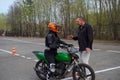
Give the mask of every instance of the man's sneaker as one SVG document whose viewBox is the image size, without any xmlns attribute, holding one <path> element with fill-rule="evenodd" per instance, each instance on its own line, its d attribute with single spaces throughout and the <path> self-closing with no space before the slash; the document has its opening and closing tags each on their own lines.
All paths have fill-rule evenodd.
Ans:
<svg viewBox="0 0 120 80">
<path fill-rule="evenodd" d="M 50 65 L 50 71 L 54 73 L 55 71 L 55 65 L 56 64 L 52 63 Z"/>
</svg>

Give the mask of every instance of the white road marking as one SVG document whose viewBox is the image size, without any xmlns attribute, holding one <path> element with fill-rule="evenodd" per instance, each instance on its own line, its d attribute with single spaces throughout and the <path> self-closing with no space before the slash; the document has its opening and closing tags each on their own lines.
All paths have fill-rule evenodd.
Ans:
<svg viewBox="0 0 120 80">
<path fill-rule="evenodd" d="M 18 54 L 15 54 L 15 56 L 18 56 L 29 60 L 33 59 L 30 57 L 26 57 L 22 55 Z M 5 52 L 11 54 L 12 52 L 7 50 L 1 49 L 0 50 L 0 51 Z"/>
<path fill-rule="evenodd" d="M 0 51 L 6 52 L 10 54 L 13 52 L 5 50 L 4 49 L 0 49 Z"/>
<path fill-rule="evenodd" d="M 95 71 L 96 74 L 105 72 L 114 70 L 119 69 L 120 69 L 120 66 L 116 67 L 106 69 Z M 68 80 L 73 78 L 71 77 L 67 77 L 69 78 L 60 79 L 63 80 Z"/>
<path fill-rule="evenodd" d="M 120 53 L 120 51 L 110 50 L 105 51 L 107 52 L 111 52 L 116 53 Z"/>
<path fill-rule="evenodd" d="M 31 59 L 33 59 L 29 57 L 25 58 L 29 60 Z"/>
<path fill-rule="evenodd" d="M 93 51 L 100 51 L 102 49 L 93 49 Z"/>
<path fill-rule="evenodd" d="M 97 71 L 94 72 L 96 73 L 100 73 L 109 71 L 113 70 L 120 69 L 120 66 L 111 68 L 106 69 Z"/>
<path fill-rule="evenodd" d="M 27 58 L 25 56 L 21 56 L 23 58 Z"/>
<path fill-rule="evenodd" d="M 20 56 L 20 54 L 15 54 L 16 56 Z"/>
<path fill-rule="evenodd" d="M 38 43 L 27 41 L 15 39 L 12 39 L 4 38 L 5 40 L 9 40 L 17 42 L 26 43 L 31 44 L 42 45 L 46 45 L 43 43 Z"/>
</svg>

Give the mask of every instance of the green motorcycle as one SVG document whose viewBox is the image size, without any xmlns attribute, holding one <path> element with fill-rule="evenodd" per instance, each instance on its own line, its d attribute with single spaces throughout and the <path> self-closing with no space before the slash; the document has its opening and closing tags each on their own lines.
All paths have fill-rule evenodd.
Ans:
<svg viewBox="0 0 120 80">
<path fill-rule="evenodd" d="M 58 55 L 57 53 L 55 60 L 56 58 L 56 67 L 55 65 L 56 70 L 55 74 L 52 74 L 50 80 L 59 80 L 65 78 L 67 74 L 70 74 L 68 73 L 72 72 L 72 76 L 73 80 L 87 80 L 89 77 L 89 80 L 95 80 L 95 74 L 93 69 L 88 65 L 83 63 L 79 63 L 79 56 L 77 54 L 79 51 L 73 46 L 70 47 L 63 45 L 59 47 L 62 49 L 64 49 L 68 52 L 58 52 Z M 46 80 L 46 76 L 49 70 L 48 62 L 45 57 L 44 52 L 38 51 L 33 51 L 33 52 L 35 55 L 39 60 L 36 64 L 34 70 L 35 68 L 35 71 L 38 77 L 42 80 Z"/>
</svg>

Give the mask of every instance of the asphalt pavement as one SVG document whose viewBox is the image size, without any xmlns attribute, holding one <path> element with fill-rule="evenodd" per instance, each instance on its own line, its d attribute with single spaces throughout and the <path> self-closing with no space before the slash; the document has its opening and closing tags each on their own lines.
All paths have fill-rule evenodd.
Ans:
<svg viewBox="0 0 120 80">
<path fill-rule="evenodd" d="M 44 51 L 45 47 L 45 42 L 44 38 L 24 38 L 18 37 L 20 38 L 6 37 L 0 37 L 0 80 L 40 80 L 36 75 L 34 70 L 33 69 L 33 68 L 38 60 L 37 59 L 33 54 L 32 51 Z M 95 70 L 96 74 L 96 80 L 120 80 L 120 44 L 118 43 L 104 43 L 94 42 L 94 46 L 93 44 L 94 49 L 91 54 L 90 59 L 90 66 Z M 64 40 L 65 42 L 74 44 L 77 48 L 78 46 L 76 41 Z M 17 54 L 15 55 L 11 54 L 12 48 L 16 47 Z M 66 80 L 71 80 L 73 79 L 68 79 L 71 77 L 64 79 Z M 59 51 L 61 51 L 60 49 Z"/>
</svg>

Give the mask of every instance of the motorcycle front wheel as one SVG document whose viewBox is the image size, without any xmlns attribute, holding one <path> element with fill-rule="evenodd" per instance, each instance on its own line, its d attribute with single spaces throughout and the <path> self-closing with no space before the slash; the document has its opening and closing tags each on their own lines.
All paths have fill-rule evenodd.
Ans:
<svg viewBox="0 0 120 80">
<path fill-rule="evenodd" d="M 73 80 L 95 80 L 95 75 L 94 71 L 89 65 L 83 63 L 76 65 L 73 69 L 73 74 L 72 72 L 73 78 Z"/>
</svg>

